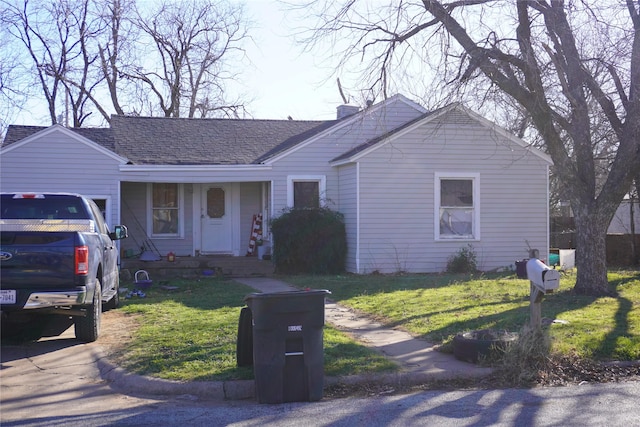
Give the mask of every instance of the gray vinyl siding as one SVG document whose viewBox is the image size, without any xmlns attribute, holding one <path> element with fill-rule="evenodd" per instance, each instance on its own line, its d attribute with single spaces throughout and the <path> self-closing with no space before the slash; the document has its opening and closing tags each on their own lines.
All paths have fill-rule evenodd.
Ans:
<svg viewBox="0 0 640 427">
<path fill-rule="evenodd" d="M 122 186 L 123 202 L 123 223 L 128 225 L 131 238 L 123 241 L 123 250 L 129 249 L 136 253 L 140 252 L 140 246 L 145 244 L 154 251 L 157 249 L 161 256 L 166 256 L 167 253 L 172 252 L 178 256 L 193 256 L 193 249 L 198 246 L 198 242 L 194 242 L 194 224 L 193 219 L 194 194 L 199 195 L 199 189 L 195 190 L 193 184 L 183 184 L 184 210 L 183 208 L 184 236 L 177 238 L 150 238 L 147 234 L 147 183 L 124 182 Z M 261 183 L 257 182 L 240 184 L 240 204 L 239 211 L 240 229 L 239 244 L 241 257 L 245 254 L 248 248 L 253 215 L 260 212 L 261 200 Z"/>
<path fill-rule="evenodd" d="M 123 240 L 121 244 L 125 255 L 129 252 L 136 254 L 142 252 L 142 247 L 151 246 L 148 241 L 146 229 L 147 231 L 147 183 L 135 183 L 123 182 L 121 186 L 122 201 L 122 223 L 127 225 L 129 233 L 129 238 Z"/>
<path fill-rule="evenodd" d="M 631 222 L 631 210 L 633 209 L 634 226 L 637 234 L 640 230 L 640 203 L 635 202 L 632 209 L 630 200 L 623 200 L 617 209 L 608 229 L 606 234 L 631 234 L 632 229 Z"/>
<path fill-rule="evenodd" d="M 110 224 L 121 223 L 129 227 L 131 238 L 121 241 L 121 249 L 139 253 L 141 245 L 150 247 L 164 257 L 170 251 L 179 256 L 195 255 L 201 245 L 200 227 L 201 189 L 207 183 L 231 183 L 234 189 L 234 215 L 239 215 L 233 225 L 233 251 L 243 257 L 248 247 L 252 217 L 266 207 L 275 218 L 287 207 L 288 177 L 324 177 L 327 191 L 321 195 L 328 207 L 344 214 L 347 236 L 347 270 L 353 272 L 442 272 L 446 267 L 447 259 L 469 244 L 473 245 L 480 269 L 514 268 L 515 261 L 527 257 L 528 247 L 539 249 L 543 258 L 548 257 L 548 164 L 546 160 L 462 110 L 451 109 L 440 115 L 429 116 L 399 131 L 340 165 L 332 166 L 332 161 L 364 143 L 395 130 L 423 114 L 419 107 L 396 98 L 373 108 L 356 117 L 338 122 L 334 127 L 259 165 L 124 165 L 124 160 L 62 128 L 50 131 L 23 144 L 3 150 L 0 156 L 0 190 L 5 191 L 71 191 L 109 200 Z M 434 193 L 436 173 L 474 174 L 479 180 L 480 238 L 472 240 L 437 240 L 435 233 Z M 154 182 L 180 183 L 183 187 L 182 237 L 147 238 L 147 185 Z M 268 200 L 262 200 L 262 185 L 270 184 Z"/>
<path fill-rule="evenodd" d="M 274 162 L 272 174 L 274 181 L 274 209 L 276 216 L 287 207 L 287 177 L 293 175 L 326 176 L 326 193 L 321 197 L 327 200 L 327 208 L 336 209 L 338 198 L 338 174 L 336 169 L 331 167 L 329 162 L 333 159 L 373 138 L 382 135 L 403 124 L 418 117 L 421 113 L 413 107 L 398 100 L 384 108 L 372 111 L 362 117 L 340 126 L 334 131 L 302 147 L 291 152 Z"/>
<path fill-rule="evenodd" d="M 544 160 L 493 131 L 473 121 L 459 120 L 454 115 L 436 124 L 426 124 L 384 145 L 360 159 L 360 272 L 439 272 L 445 270 L 447 259 L 469 244 L 473 246 L 478 258 L 478 267 L 483 271 L 514 267 L 514 261 L 527 257 L 527 246 L 540 249 L 541 254 L 547 254 L 547 165 Z M 480 240 L 437 241 L 434 228 L 434 180 L 437 173 L 479 174 L 480 196 Z"/>
<path fill-rule="evenodd" d="M 82 194 L 92 198 L 107 199 L 110 216 L 107 221 L 110 227 L 120 222 L 119 178 L 118 161 L 102 152 L 60 131 L 52 131 L 7 151 L 3 151 L 0 157 L 0 190 L 4 192 L 70 192 Z"/>
<path fill-rule="evenodd" d="M 193 249 L 193 186 L 189 184 L 183 184 L 183 211 L 180 218 L 183 222 L 184 231 L 183 236 L 177 238 L 173 237 L 148 237 L 147 231 L 148 227 L 148 215 L 147 196 L 147 183 L 141 183 L 123 182 L 121 187 L 123 200 L 122 223 L 128 226 L 130 238 L 123 240 L 122 250 L 131 250 L 135 253 L 140 253 L 142 246 L 163 257 L 172 252 L 177 256 L 191 256 Z"/>
<path fill-rule="evenodd" d="M 339 182 L 339 193 L 337 210 L 343 214 L 345 223 L 347 242 L 347 248 L 346 267 L 347 271 L 353 272 L 357 271 L 357 239 L 358 235 L 357 231 L 357 215 L 358 211 L 357 198 L 357 165 L 351 164 L 338 168 Z"/>
</svg>

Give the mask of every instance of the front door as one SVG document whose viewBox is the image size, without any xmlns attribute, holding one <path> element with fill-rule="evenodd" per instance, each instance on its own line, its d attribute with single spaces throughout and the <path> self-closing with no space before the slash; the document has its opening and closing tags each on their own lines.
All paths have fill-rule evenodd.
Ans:
<svg viewBox="0 0 640 427">
<path fill-rule="evenodd" d="M 232 189 L 230 184 L 211 184 L 203 186 L 202 191 L 201 237 L 202 237 L 201 247 L 203 253 L 232 253 L 233 248 L 232 242 L 233 230 L 231 194 Z"/>
</svg>

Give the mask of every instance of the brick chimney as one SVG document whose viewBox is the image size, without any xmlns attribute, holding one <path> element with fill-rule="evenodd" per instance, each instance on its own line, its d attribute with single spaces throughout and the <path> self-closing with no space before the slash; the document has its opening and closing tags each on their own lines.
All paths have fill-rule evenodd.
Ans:
<svg viewBox="0 0 640 427">
<path fill-rule="evenodd" d="M 337 107 L 337 119 L 341 119 L 352 115 L 357 113 L 361 110 L 358 106 L 346 105 L 341 105 Z"/>
</svg>

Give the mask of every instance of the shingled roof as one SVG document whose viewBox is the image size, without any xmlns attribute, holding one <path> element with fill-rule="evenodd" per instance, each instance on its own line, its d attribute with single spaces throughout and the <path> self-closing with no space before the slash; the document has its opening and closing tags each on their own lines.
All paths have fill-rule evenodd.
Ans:
<svg viewBox="0 0 640 427">
<path fill-rule="evenodd" d="M 284 150 L 333 125 L 336 121 L 263 120 L 239 119 L 203 119 L 112 116 L 111 125 L 117 143 L 116 152 L 136 164 L 197 165 L 233 165 L 261 163 L 268 158 Z"/>
<path fill-rule="evenodd" d="M 69 128 L 74 132 L 93 141 L 136 164 L 171 165 L 234 165 L 262 163 L 271 157 L 334 125 L 338 120 L 320 121 L 230 119 L 206 119 L 112 116 L 110 128 Z M 32 126 L 10 125 L 2 147 L 6 147 L 47 128 L 42 126 Z"/>
<path fill-rule="evenodd" d="M 115 145 L 112 130 L 108 128 L 68 128 L 73 132 L 90 140 L 111 151 L 115 151 Z M 2 144 L 3 148 L 22 140 L 36 133 L 46 129 L 49 127 L 39 126 L 11 125 L 7 128 L 7 133 Z"/>
</svg>

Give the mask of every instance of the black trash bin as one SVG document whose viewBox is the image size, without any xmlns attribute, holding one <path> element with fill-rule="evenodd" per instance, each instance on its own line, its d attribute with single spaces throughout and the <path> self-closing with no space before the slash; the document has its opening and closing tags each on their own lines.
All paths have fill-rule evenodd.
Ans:
<svg viewBox="0 0 640 427">
<path fill-rule="evenodd" d="M 256 391 L 256 396 L 259 403 L 277 403 L 303 401 L 316 401 L 322 399 L 324 380 L 323 337 L 325 296 L 331 292 L 325 290 L 311 290 L 307 291 L 293 291 L 270 293 L 253 293 L 244 298 L 251 311 L 253 319 L 253 361 Z"/>
<path fill-rule="evenodd" d="M 526 265 L 527 265 L 528 259 L 521 259 L 523 260 L 515 261 L 517 278 L 524 279 L 528 278 L 527 274 Z"/>
<path fill-rule="evenodd" d="M 253 348 L 252 325 L 252 314 L 249 307 L 242 307 L 238 324 L 238 331 L 236 347 L 236 354 L 237 366 L 241 367 L 250 366 L 253 364 Z"/>
</svg>

